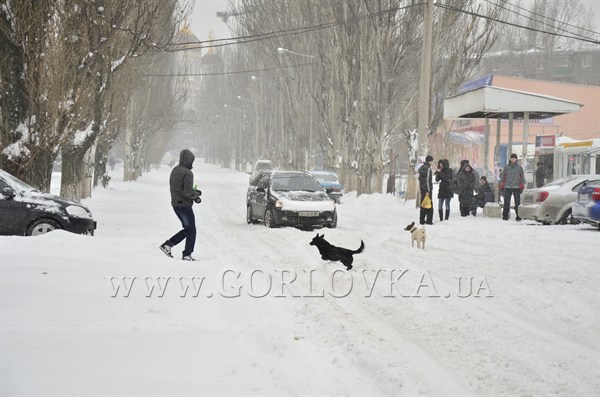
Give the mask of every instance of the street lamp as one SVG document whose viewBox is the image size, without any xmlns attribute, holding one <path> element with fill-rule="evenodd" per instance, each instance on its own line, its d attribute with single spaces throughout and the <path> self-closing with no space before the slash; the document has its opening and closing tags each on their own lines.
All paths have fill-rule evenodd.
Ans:
<svg viewBox="0 0 600 397">
<path fill-rule="evenodd" d="M 309 118 L 309 136 L 307 162 L 307 166 L 311 167 L 310 166 L 312 155 L 312 141 L 313 119 L 313 104 L 314 100 L 310 97 Z M 280 55 L 287 54 L 292 54 L 298 56 L 309 58 L 311 66 L 314 65 L 313 62 L 316 58 L 315 56 L 295 52 L 285 48 L 280 47 L 276 49 Z M 314 87 L 314 73 L 311 67 L 310 74 L 310 83 L 311 91 Z"/>
<path fill-rule="evenodd" d="M 313 60 L 317 58 L 316 57 L 311 55 L 303 54 L 295 52 L 285 48 L 280 47 L 276 49 L 279 54 L 285 54 L 287 53 L 309 58 Z"/>
</svg>

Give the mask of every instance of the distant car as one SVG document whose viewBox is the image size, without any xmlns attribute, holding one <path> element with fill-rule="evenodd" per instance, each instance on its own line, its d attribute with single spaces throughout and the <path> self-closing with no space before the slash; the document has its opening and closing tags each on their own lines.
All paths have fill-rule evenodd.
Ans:
<svg viewBox="0 0 600 397">
<path fill-rule="evenodd" d="M 312 170 L 308 171 L 312 176 L 316 178 L 319 183 L 326 191 L 329 196 L 338 204 L 340 203 L 340 200 L 343 194 L 343 185 L 339 181 L 337 174 L 329 171 L 324 171 Z"/>
<path fill-rule="evenodd" d="M 310 229 L 318 227 L 336 228 L 337 224 L 337 215 L 335 202 L 328 196 L 316 179 L 307 172 L 293 171 L 263 171 L 258 175 L 256 184 L 248 187 L 246 203 L 247 207 L 247 223 L 256 223 L 261 220 L 266 226 L 271 228 L 279 226 L 291 226 Z"/>
<path fill-rule="evenodd" d="M 96 228 L 96 224 L 89 209 L 85 206 L 77 202 L 57 196 L 40 192 L 5 171 L 0 170 L 0 235 L 19 235 L 32 236 L 44 234 L 53 230 L 60 229 L 75 233 L 93 235 Z"/>
<path fill-rule="evenodd" d="M 253 170 L 249 179 L 249 183 L 252 184 L 256 182 L 256 178 L 260 173 L 261 172 L 267 170 L 273 170 L 273 168 L 272 164 L 270 160 L 257 160 L 253 168 Z"/>
<path fill-rule="evenodd" d="M 579 221 L 588 223 L 594 226 L 600 231 L 600 180 L 594 180 L 586 183 L 580 188 L 577 200 L 573 206 L 573 217 Z"/>
<path fill-rule="evenodd" d="M 573 205 L 576 201 L 578 192 L 585 182 L 600 180 L 600 175 L 573 175 L 568 177 L 558 179 L 539 188 L 524 190 L 521 196 L 521 204 L 519 208 L 519 215 L 524 219 L 536 220 L 545 224 L 555 224 L 578 223 L 573 217 L 572 209 Z"/>
</svg>

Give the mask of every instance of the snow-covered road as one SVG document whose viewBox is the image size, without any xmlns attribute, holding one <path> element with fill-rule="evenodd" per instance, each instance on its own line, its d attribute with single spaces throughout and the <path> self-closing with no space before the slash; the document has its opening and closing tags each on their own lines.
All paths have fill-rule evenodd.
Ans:
<svg viewBox="0 0 600 397">
<path fill-rule="evenodd" d="M 599 290 L 600 234 L 588 226 L 545 226 L 479 217 L 460 218 L 455 207 L 449 221 L 429 226 L 426 251 L 410 248 L 410 235 L 402 228 L 419 217 L 413 203 L 385 195 L 345 196 L 338 208 L 338 229 L 320 231 L 331 244 L 356 249 L 363 239 L 367 249 L 355 257 L 355 269 L 346 273 L 340 263 L 323 262 L 310 241 L 315 233 L 288 228 L 270 229 L 245 223 L 245 198 L 248 176 L 196 161 L 196 181 L 203 191 L 203 201 L 196 209 L 198 235 L 195 255 L 200 261 L 191 263 L 165 257 L 156 247 L 181 227 L 169 205 L 168 168 L 157 169 L 134 183 L 113 182 L 109 189 L 96 189 L 93 198 L 85 201 L 99 223 L 95 238 L 57 232 L 36 238 L 0 237 L 0 395 L 344 395 L 598 395 L 600 391 L 600 294 Z M 183 246 L 174 249 L 178 258 Z"/>
</svg>

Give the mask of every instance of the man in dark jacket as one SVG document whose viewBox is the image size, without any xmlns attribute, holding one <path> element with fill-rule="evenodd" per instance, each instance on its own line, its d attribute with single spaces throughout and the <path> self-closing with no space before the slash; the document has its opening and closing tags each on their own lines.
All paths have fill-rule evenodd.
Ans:
<svg viewBox="0 0 600 397">
<path fill-rule="evenodd" d="M 474 185 L 475 187 L 475 175 L 468 160 L 462 160 L 459 171 L 457 173 L 457 190 L 459 201 L 459 205 L 461 216 L 465 217 L 469 215 L 472 204 Z"/>
<path fill-rule="evenodd" d="M 543 165 L 540 161 L 537 165 L 537 169 L 535 173 L 536 185 L 537 188 L 544 186 L 545 182 L 545 170 Z"/>
<path fill-rule="evenodd" d="M 471 210 L 472 215 L 476 217 L 477 207 L 484 208 L 486 203 L 490 202 L 494 202 L 495 195 L 490 186 L 485 176 L 480 177 L 480 188 L 478 194 L 474 196 L 473 202 L 473 206 Z"/>
<path fill-rule="evenodd" d="M 420 191 L 420 200 L 422 201 L 425 197 L 428 193 L 431 200 L 432 196 L 433 187 L 432 180 L 432 174 L 431 167 L 433 160 L 433 156 L 427 155 L 424 163 L 418 170 L 418 176 Z M 427 224 L 432 225 L 433 213 L 433 207 L 426 209 L 421 206 L 420 211 L 420 225 Z"/>
<path fill-rule="evenodd" d="M 440 221 L 444 220 L 443 215 L 444 205 L 445 203 L 445 220 L 449 220 L 450 208 L 450 202 L 453 196 L 452 181 L 453 183 L 453 170 L 450 168 L 448 159 L 442 159 L 438 161 L 438 167 L 435 173 L 435 180 L 440 182 L 438 192 L 438 212 Z"/>
<path fill-rule="evenodd" d="M 183 229 L 166 241 L 159 247 L 167 256 L 172 257 L 171 248 L 186 239 L 185 248 L 182 255 L 183 260 L 193 261 L 195 260 L 191 255 L 194 250 L 196 235 L 195 216 L 192 208 L 193 202 L 200 203 L 200 199 L 201 191 L 194 189 L 192 167 L 195 157 L 193 153 L 187 149 L 180 152 L 179 166 L 174 167 L 170 175 L 170 182 L 171 204 L 177 216 L 182 223 Z"/>
<path fill-rule="evenodd" d="M 525 186 L 525 180 L 523 168 L 521 166 L 517 161 L 517 154 L 512 153 L 509 162 L 504 168 L 500 180 L 499 189 L 504 190 L 503 201 L 504 199 L 503 214 L 503 220 L 508 220 L 509 218 L 511 196 L 514 196 L 514 202 L 516 218 L 515 217 L 516 222 L 521 220 L 518 213 L 518 208 L 520 204 L 520 195 Z"/>
</svg>

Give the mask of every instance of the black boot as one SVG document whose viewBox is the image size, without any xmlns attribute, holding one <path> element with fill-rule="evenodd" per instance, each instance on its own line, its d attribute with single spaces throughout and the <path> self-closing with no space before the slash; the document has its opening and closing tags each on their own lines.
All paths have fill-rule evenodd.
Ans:
<svg viewBox="0 0 600 397">
<path fill-rule="evenodd" d="M 440 222 L 444 220 L 443 217 L 443 210 L 441 209 L 438 210 L 439 216 L 439 218 Z"/>
<path fill-rule="evenodd" d="M 446 209 L 445 212 L 445 220 L 448 220 L 449 218 L 450 213 L 450 209 Z"/>
<path fill-rule="evenodd" d="M 516 216 L 515 220 L 517 221 L 521 221 L 522 219 L 523 218 L 519 217 L 518 210 L 518 206 L 515 206 L 515 212 Z"/>
</svg>

